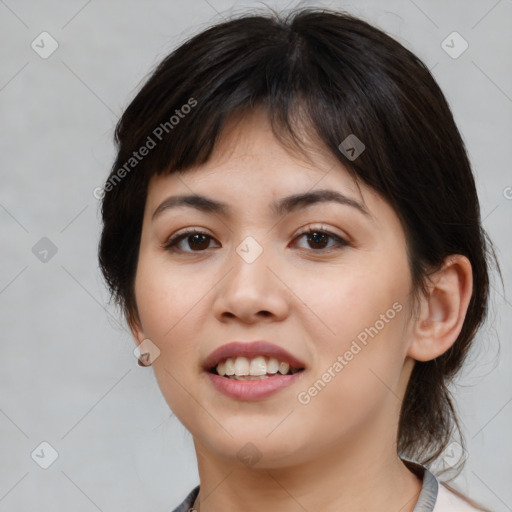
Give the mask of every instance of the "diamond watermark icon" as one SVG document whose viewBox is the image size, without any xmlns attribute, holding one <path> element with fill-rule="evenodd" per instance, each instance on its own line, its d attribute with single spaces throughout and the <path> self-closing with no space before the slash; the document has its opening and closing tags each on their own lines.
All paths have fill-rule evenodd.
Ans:
<svg viewBox="0 0 512 512">
<path fill-rule="evenodd" d="M 42 441 L 31 453 L 31 458 L 43 469 L 47 469 L 57 460 L 58 456 L 58 452 L 54 449 L 52 445 L 46 441 Z"/>
<path fill-rule="evenodd" d="M 47 263 L 57 252 L 57 247 L 50 239 L 46 237 L 42 237 L 32 248 L 32 253 L 43 263 Z"/>
<path fill-rule="evenodd" d="M 247 466 L 250 467 L 254 466 L 257 462 L 261 459 L 262 455 L 259 449 L 252 443 L 248 441 L 237 453 L 237 458 Z"/>
<path fill-rule="evenodd" d="M 43 31 L 33 40 L 31 44 L 31 48 L 43 59 L 47 59 L 57 50 L 59 46 L 58 42 L 54 39 L 52 35 L 45 31 Z"/>
<path fill-rule="evenodd" d="M 138 359 L 139 366 L 150 366 L 160 355 L 160 350 L 150 339 L 146 338 L 135 348 L 133 352 L 134 356 Z"/>
<path fill-rule="evenodd" d="M 457 59 L 466 51 L 469 46 L 468 42 L 464 39 L 460 33 L 454 31 L 447 36 L 441 43 L 441 48 L 453 59 Z"/>
<path fill-rule="evenodd" d="M 355 161 L 365 149 L 364 143 L 354 134 L 350 134 L 342 141 L 338 148 L 350 161 Z"/>
<path fill-rule="evenodd" d="M 463 447 L 459 443 L 454 441 L 447 446 L 444 451 L 442 458 L 447 465 L 453 468 L 461 458 L 464 452 Z"/>
<path fill-rule="evenodd" d="M 263 250 L 262 246 L 252 236 L 248 236 L 237 246 L 236 251 L 245 262 L 250 263 L 254 262 L 261 254 Z"/>
</svg>

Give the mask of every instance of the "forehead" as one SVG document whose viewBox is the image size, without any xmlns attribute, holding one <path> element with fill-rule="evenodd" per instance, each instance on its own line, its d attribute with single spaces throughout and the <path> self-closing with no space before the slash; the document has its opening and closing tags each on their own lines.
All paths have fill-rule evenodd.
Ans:
<svg viewBox="0 0 512 512">
<path fill-rule="evenodd" d="M 219 193 L 226 196 L 230 194 L 235 198 L 242 199 L 244 194 L 257 195 L 265 195 L 270 202 L 280 196 L 316 188 L 341 190 L 364 203 L 361 193 L 362 186 L 330 152 L 320 140 L 316 139 L 301 126 L 295 129 L 303 144 L 303 150 L 295 145 L 288 137 L 278 140 L 273 133 L 268 116 L 262 109 L 258 108 L 248 113 L 232 116 L 223 128 L 221 135 L 208 161 L 204 164 L 168 174 L 155 175 L 151 178 L 148 189 L 148 203 L 154 204 L 171 191 L 181 194 L 199 192 Z"/>
</svg>

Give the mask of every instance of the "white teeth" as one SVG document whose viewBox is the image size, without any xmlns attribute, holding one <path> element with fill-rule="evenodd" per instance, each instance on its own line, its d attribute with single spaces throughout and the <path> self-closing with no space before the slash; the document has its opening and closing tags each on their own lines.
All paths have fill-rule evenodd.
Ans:
<svg viewBox="0 0 512 512">
<path fill-rule="evenodd" d="M 263 356 L 259 356 L 255 357 L 251 360 L 246 357 L 241 356 L 234 358 L 230 358 L 218 364 L 216 368 L 218 375 L 225 376 L 231 376 L 236 379 L 241 376 L 250 377 L 257 377 L 262 378 L 268 374 L 272 375 L 278 373 L 285 375 L 290 371 L 290 365 L 286 362 L 280 362 L 275 358 L 272 357 L 267 359 Z M 292 370 L 293 374 L 297 370 Z M 250 378 L 249 380 L 254 380 Z"/>
<path fill-rule="evenodd" d="M 267 364 L 267 373 L 272 374 L 273 374 L 277 373 L 279 368 L 279 364 L 278 360 L 274 358 L 270 358 Z"/>
<path fill-rule="evenodd" d="M 222 362 L 217 365 L 217 370 L 219 374 L 220 375 L 225 375 L 226 373 L 226 362 Z"/>
<path fill-rule="evenodd" d="M 226 375 L 234 375 L 235 373 L 234 361 L 232 358 L 228 358 L 225 362 L 225 370 L 223 374 Z M 222 375 L 220 372 L 219 375 Z M 217 369 L 218 371 L 218 366 Z"/>
<path fill-rule="evenodd" d="M 251 360 L 249 370 L 249 374 L 252 376 L 259 376 L 266 375 L 267 371 L 265 358 L 262 356 L 258 356 Z"/>
<path fill-rule="evenodd" d="M 235 367 L 235 375 L 239 376 L 244 375 L 249 375 L 249 360 L 245 357 L 237 357 L 235 360 L 234 369 Z"/>
<path fill-rule="evenodd" d="M 288 373 L 290 367 L 288 363 L 284 362 L 280 362 L 279 367 L 279 372 L 284 375 Z"/>
<path fill-rule="evenodd" d="M 250 375 L 238 376 L 234 375 L 236 376 L 230 376 L 229 378 L 232 380 L 260 380 L 269 378 L 269 376 L 268 375 L 260 376 L 254 376 Z"/>
</svg>

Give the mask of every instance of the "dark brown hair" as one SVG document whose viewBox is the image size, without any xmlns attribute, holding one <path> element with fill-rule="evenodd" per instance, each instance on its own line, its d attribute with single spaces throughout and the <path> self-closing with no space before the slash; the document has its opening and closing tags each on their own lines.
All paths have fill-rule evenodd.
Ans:
<svg viewBox="0 0 512 512">
<path fill-rule="evenodd" d="M 449 254 L 463 254 L 470 260 L 473 271 L 473 292 L 462 330 L 452 347 L 433 361 L 415 363 L 402 406 L 397 443 L 399 454 L 427 465 L 440 456 L 455 429 L 460 430 L 447 386 L 460 368 L 487 311 L 489 281 L 487 264 L 493 248 L 481 226 L 479 204 L 474 179 L 465 147 L 444 95 L 422 61 L 394 39 L 364 21 L 337 11 L 308 7 L 283 14 L 246 14 L 211 27 L 186 41 L 160 63 L 122 115 L 115 132 L 118 154 L 104 189 L 102 204 L 103 230 L 99 247 L 100 266 L 112 295 L 128 320 L 138 318 L 134 286 L 143 215 L 149 179 L 155 174 L 170 173 L 206 163 L 228 119 L 259 106 L 267 110 L 274 134 L 283 145 L 291 141 L 299 148 L 304 148 L 299 129 L 313 135 L 355 178 L 375 189 L 397 212 L 406 233 L 411 274 L 415 291 L 423 290 L 430 271 L 438 268 Z M 349 135 L 355 135 L 367 148 L 354 160 L 338 148 Z M 151 146 L 144 157 L 135 159 L 133 152 Z"/>
</svg>

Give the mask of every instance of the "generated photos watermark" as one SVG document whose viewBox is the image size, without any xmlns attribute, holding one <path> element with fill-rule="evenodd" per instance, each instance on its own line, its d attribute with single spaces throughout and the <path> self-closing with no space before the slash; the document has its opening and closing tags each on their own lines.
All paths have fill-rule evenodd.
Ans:
<svg viewBox="0 0 512 512">
<path fill-rule="evenodd" d="M 384 313 L 379 315 L 379 319 L 375 321 L 373 325 L 364 329 L 353 339 L 349 349 L 344 352 L 343 355 L 338 355 L 337 358 L 315 382 L 306 390 L 298 393 L 297 398 L 300 404 L 305 405 L 309 404 L 313 398 L 319 394 L 333 378 L 342 371 L 368 343 L 370 337 L 372 339 L 380 333 L 385 327 L 403 308 L 402 304 L 397 301 Z"/>
<path fill-rule="evenodd" d="M 193 107 L 197 106 L 197 100 L 192 97 L 179 109 L 176 109 L 174 114 L 168 120 L 161 123 L 155 127 L 142 146 L 137 151 L 133 151 L 131 157 L 114 173 L 110 176 L 103 187 L 96 187 L 93 191 L 94 197 L 99 200 L 103 198 L 106 192 L 109 192 L 131 171 L 156 147 L 158 143 L 162 141 L 166 134 L 169 134 L 192 109 Z"/>
</svg>

